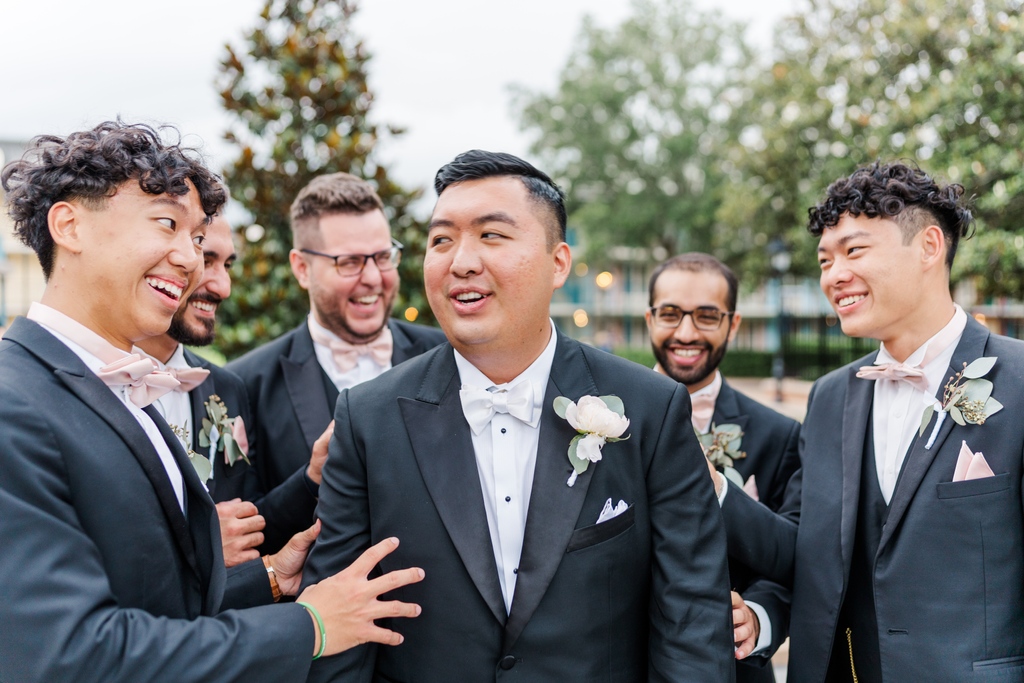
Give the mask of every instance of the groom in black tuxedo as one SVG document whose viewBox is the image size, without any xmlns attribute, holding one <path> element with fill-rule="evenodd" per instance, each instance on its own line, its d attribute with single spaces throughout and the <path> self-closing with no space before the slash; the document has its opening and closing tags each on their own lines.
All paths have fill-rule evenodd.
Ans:
<svg viewBox="0 0 1024 683">
<path fill-rule="evenodd" d="M 557 333 L 549 315 L 550 298 L 571 271 L 563 194 L 544 173 L 510 155 L 471 150 L 441 169 L 434 180 L 439 197 L 431 219 L 424 270 L 428 300 L 449 341 L 371 382 L 341 392 L 318 511 L 324 530 L 307 564 L 304 581 L 314 581 L 344 565 L 375 540 L 401 531 L 403 546 L 382 565 L 417 563 L 430 577 L 420 587 L 397 590 L 394 596 L 423 605 L 423 617 L 401 626 L 406 642 L 395 651 L 369 646 L 314 664 L 310 680 L 588 682 L 593 681 L 731 681 L 734 672 L 724 533 L 712 486 L 704 482 L 703 458 L 690 423 L 690 405 L 685 386 Z M 625 440 L 604 442 L 596 435 L 579 442 L 576 455 L 590 454 L 586 469 L 569 459 L 570 444 L 578 433 L 553 407 L 559 396 L 584 406 L 587 396 L 618 396 L 629 423 L 623 434 L 618 418 L 602 404 L 588 431 Z"/>
<path fill-rule="evenodd" d="M 731 552 L 744 555 L 764 572 L 793 586 L 789 683 L 1024 681 L 1024 514 L 1024 430 L 1021 422 L 1024 343 L 991 333 L 952 301 L 948 276 L 960 239 L 969 233 L 971 214 L 962 201 L 963 186 L 940 184 L 920 170 L 900 163 L 875 163 L 831 184 L 823 201 L 810 211 L 810 231 L 817 237 L 822 286 L 847 335 L 880 340 L 879 351 L 832 372 L 815 382 L 801 434 L 802 466 L 789 485 L 778 517 L 730 486 L 723 503 Z M 964 396 L 955 391 L 972 373 L 991 392 Z M 959 377 L 978 358 L 994 358 L 994 364 Z"/>
</svg>

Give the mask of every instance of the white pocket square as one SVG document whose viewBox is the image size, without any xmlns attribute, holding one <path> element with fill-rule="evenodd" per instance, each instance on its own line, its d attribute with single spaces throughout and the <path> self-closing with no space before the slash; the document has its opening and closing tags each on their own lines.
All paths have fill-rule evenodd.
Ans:
<svg viewBox="0 0 1024 683">
<path fill-rule="evenodd" d="M 624 501 L 620 499 L 617 505 L 613 506 L 611 497 L 609 498 L 604 505 L 602 510 L 597 520 L 596 524 L 600 524 L 616 517 L 626 512 L 629 506 Z"/>
<path fill-rule="evenodd" d="M 981 452 L 973 453 L 966 443 L 966 441 L 962 441 L 962 446 L 958 458 L 952 481 L 955 482 L 966 481 L 994 476 L 994 473 Z"/>
</svg>

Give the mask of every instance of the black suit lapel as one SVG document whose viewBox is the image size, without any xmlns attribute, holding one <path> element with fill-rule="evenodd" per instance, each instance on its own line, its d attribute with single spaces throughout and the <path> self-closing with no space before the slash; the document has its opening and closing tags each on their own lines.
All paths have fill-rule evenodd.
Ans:
<svg viewBox="0 0 1024 683">
<path fill-rule="evenodd" d="M 736 424 L 745 432 L 749 420 L 749 416 L 741 411 L 735 391 L 723 380 L 719 394 L 716 400 L 715 409 L 712 420 L 715 425 L 730 424 Z"/>
<path fill-rule="evenodd" d="M 844 571 L 849 571 L 856 531 L 856 522 L 859 508 L 860 486 L 865 444 L 865 439 L 873 437 L 868 432 L 869 419 L 872 411 L 874 382 L 856 377 L 856 368 L 850 368 L 847 372 L 847 385 L 846 398 L 842 416 L 842 483 L 841 534 L 841 548 Z"/>
<path fill-rule="evenodd" d="M 459 396 L 460 383 L 452 349 L 446 345 L 434 357 L 424 379 L 420 394 L 416 399 L 398 398 L 399 405 L 423 480 L 441 519 L 462 561 L 477 588 L 500 624 L 506 621 L 505 607 L 493 553 L 470 428 L 465 419 Z"/>
<path fill-rule="evenodd" d="M 572 469 L 567 456 L 569 444 L 577 432 L 563 419 L 558 417 L 553 408 L 553 400 L 560 395 L 575 401 L 584 395 L 599 395 L 580 345 L 560 334 L 542 409 L 538 450 L 532 490 L 514 596 L 503 640 L 503 652 L 508 652 L 534 613 L 556 572 L 575 528 L 595 470 L 595 464 L 579 477 L 573 487 L 566 486 Z"/>
<path fill-rule="evenodd" d="M 891 500 L 888 517 L 879 544 L 879 552 L 892 536 L 927 472 L 956 423 L 947 414 L 930 449 L 924 449 L 938 416 L 937 412 L 933 417 L 923 433 L 914 440 L 906 457 Z M 936 393 L 935 399 L 941 401 L 944 387 L 950 377 L 963 370 L 963 363 L 969 363 L 984 355 L 989 333 L 983 326 L 968 318 L 967 325 L 951 358 L 950 364 Z"/>
<path fill-rule="evenodd" d="M 393 321 L 389 321 L 388 325 L 392 334 L 393 344 L 391 364 L 394 367 L 405 361 L 422 353 L 427 349 L 420 348 L 421 344 L 415 342 Z"/>
<path fill-rule="evenodd" d="M 308 328 L 305 324 L 295 331 L 291 350 L 288 356 L 280 359 L 282 371 L 289 396 L 296 416 L 306 442 L 307 451 L 311 451 L 314 443 L 332 419 L 334 404 L 337 398 L 336 391 L 332 401 L 324 382 L 325 374 L 316 357 Z"/>
</svg>

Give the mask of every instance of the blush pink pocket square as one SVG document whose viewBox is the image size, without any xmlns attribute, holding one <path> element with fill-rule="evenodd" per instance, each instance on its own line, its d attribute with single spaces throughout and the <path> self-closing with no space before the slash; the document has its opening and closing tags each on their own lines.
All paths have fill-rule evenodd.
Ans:
<svg viewBox="0 0 1024 683">
<path fill-rule="evenodd" d="M 973 453 L 966 443 L 967 442 L 963 440 L 952 481 L 954 482 L 974 480 L 994 476 L 994 473 L 988 464 L 981 452 Z"/>
</svg>

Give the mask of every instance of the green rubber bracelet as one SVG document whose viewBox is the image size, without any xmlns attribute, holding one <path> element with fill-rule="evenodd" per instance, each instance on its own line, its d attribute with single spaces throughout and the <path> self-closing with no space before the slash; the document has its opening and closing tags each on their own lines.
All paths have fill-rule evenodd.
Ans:
<svg viewBox="0 0 1024 683">
<path fill-rule="evenodd" d="M 326 649 L 326 630 L 322 619 L 318 611 L 313 606 L 306 602 L 297 602 L 296 604 L 300 605 L 310 613 L 315 619 L 320 635 L 320 648 L 316 655 L 312 658 L 314 661 L 320 658 L 324 653 Z"/>
</svg>

